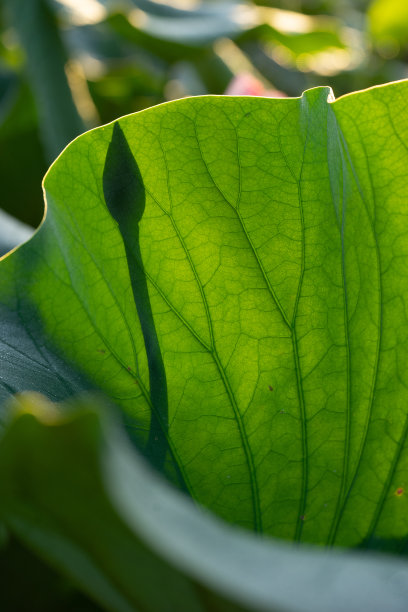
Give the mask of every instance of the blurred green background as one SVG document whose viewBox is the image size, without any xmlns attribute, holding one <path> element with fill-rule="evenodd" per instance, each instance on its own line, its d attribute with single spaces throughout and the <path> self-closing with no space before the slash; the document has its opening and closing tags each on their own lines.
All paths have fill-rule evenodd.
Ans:
<svg viewBox="0 0 408 612">
<path fill-rule="evenodd" d="M 41 181 L 46 169 L 68 142 L 83 131 L 135 111 L 169 100 L 190 95 L 234 93 L 298 96 L 307 88 L 319 85 L 331 85 L 336 97 L 349 92 L 408 76 L 408 2 L 404 0 L 206 0 L 2 0 L 0 19 L 0 180 L 2 185 L 0 207 L 35 227 L 43 216 Z"/>
</svg>

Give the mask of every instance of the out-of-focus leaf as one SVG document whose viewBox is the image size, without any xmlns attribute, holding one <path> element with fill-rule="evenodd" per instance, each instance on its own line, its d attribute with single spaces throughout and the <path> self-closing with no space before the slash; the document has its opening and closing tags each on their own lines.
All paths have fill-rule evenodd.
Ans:
<svg viewBox="0 0 408 612">
<path fill-rule="evenodd" d="M 86 598 L 63 577 L 56 573 L 37 556 L 24 547 L 14 538 L 10 538 L 6 547 L 0 550 L 0 608 L 6 612 L 101 612 L 101 608 L 92 601 Z"/>
<path fill-rule="evenodd" d="M 316 30 L 311 32 L 299 33 L 292 35 L 282 32 L 272 27 L 266 25 L 262 30 L 261 38 L 281 45 L 288 49 L 294 56 L 298 56 L 302 54 L 316 54 L 328 49 L 336 48 L 341 49 L 345 49 L 346 45 L 341 39 L 338 33 L 334 30 Z"/>
<path fill-rule="evenodd" d="M 11 16 L 13 24 L 25 51 L 28 77 L 35 97 L 43 137 L 50 160 L 54 159 L 68 143 L 68 142 L 86 129 L 75 105 L 65 72 L 66 54 L 61 41 L 55 17 L 48 5 L 47 0 L 7 0 L 7 8 Z"/>
<path fill-rule="evenodd" d="M 178 99 L 183 97 L 203 95 L 209 93 L 196 67 L 192 62 L 186 61 L 173 64 L 169 72 L 170 79 L 165 88 L 166 99 Z"/>
<path fill-rule="evenodd" d="M 15 103 L 19 86 L 19 80 L 16 74 L 7 69 L 0 69 L 0 125 L 2 125 L 9 114 Z"/>
<path fill-rule="evenodd" d="M 194 60 L 194 64 L 204 83 L 208 91 L 214 94 L 223 94 L 229 83 L 234 76 L 239 70 L 238 70 L 227 63 L 220 53 L 214 48 L 205 55 Z M 224 39 L 224 42 L 228 39 Z"/>
<path fill-rule="evenodd" d="M 390 45 L 398 50 L 399 45 L 406 47 L 408 44 L 408 3 L 404 0 L 374 0 L 371 5 L 368 11 L 369 29 L 375 41 L 381 44 Z"/>
<path fill-rule="evenodd" d="M 247 26 L 240 11 L 248 8 L 248 20 L 250 25 L 250 20 L 255 14 L 248 6 L 232 2 L 216 4 L 216 10 L 210 14 L 197 10 L 189 18 L 175 19 L 164 19 L 144 13 L 131 13 L 130 17 L 136 26 L 148 35 L 153 36 L 158 39 L 181 43 L 195 47 L 202 47 L 208 45 L 218 38 L 223 37 L 234 37 L 243 31 Z"/>
<path fill-rule="evenodd" d="M 258 11 L 248 3 L 237 1 L 201 4 L 197 9 L 189 11 L 182 11 L 182 17 L 177 17 L 177 10 L 174 17 L 165 17 L 146 11 L 136 10 L 129 12 L 125 20 L 123 15 L 111 15 L 108 20 L 121 34 L 139 45 L 143 45 L 160 55 L 174 60 L 188 58 L 190 53 L 200 54 L 216 40 L 223 37 L 234 38 L 258 24 Z M 127 19 L 131 23 L 132 29 L 126 23 Z"/>
<path fill-rule="evenodd" d="M 3 523 L 0 522 L 0 553 L 6 548 L 9 543 L 9 538 L 10 540 L 9 534 L 6 527 Z M 3 431 L 3 428 L 1 426 L 0 433 L 4 432 Z"/>
<path fill-rule="evenodd" d="M 124 63 L 118 62 L 117 65 L 113 65 L 110 71 L 99 78 L 92 80 L 88 83 L 91 94 L 99 112 L 102 121 L 106 123 L 121 114 L 128 114 L 145 108 L 163 102 L 163 87 L 165 82 L 164 78 L 150 72 L 143 66 L 139 66 L 134 62 Z"/>
<path fill-rule="evenodd" d="M 33 229 L 7 214 L 6 212 L 0 209 L 0 257 L 15 247 L 29 239 L 32 235 Z"/>
<path fill-rule="evenodd" d="M 281 45 L 296 57 L 297 56 L 304 53 L 312 54 L 319 53 L 330 48 L 346 49 L 346 45 L 342 39 L 340 32 L 340 24 L 334 20 L 321 26 L 319 21 L 317 21 L 314 28 L 308 31 L 292 32 L 281 29 L 268 23 L 263 23 L 256 27 L 241 35 L 241 40 L 257 40 L 270 42 Z"/>
<path fill-rule="evenodd" d="M 278 63 L 265 48 L 265 45 L 256 41 L 247 40 L 240 43 L 241 49 L 248 57 L 251 62 L 263 77 L 269 80 L 275 87 L 291 96 L 299 96 L 304 89 L 308 87 L 308 81 L 306 75 L 293 67 Z"/>
<path fill-rule="evenodd" d="M 186 5 L 182 8 L 163 2 L 157 2 L 149 0 L 130 0 L 134 5 L 146 13 L 154 17 L 165 18 L 169 18 L 169 20 L 190 19 L 195 20 L 201 19 L 214 21 L 219 20 L 218 28 L 226 19 L 231 20 L 231 16 L 236 15 L 239 10 L 247 8 L 252 5 L 245 0 L 219 0 L 215 1 L 202 0 L 198 2 L 190 2 L 191 6 Z"/>
<path fill-rule="evenodd" d="M 290 11 L 274 9 L 260 9 L 258 15 L 259 25 L 242 33 L 237 39 L 238 44 L 243 45 L 253 42 L 255 46 L 263 44 L 265 49 L 278 63 L 288 67 L 297 68 L 303 71 L 313 71 L 326 76 L 353 69 L 364 61 L 365 57 L 362 37 L 358 30 L 347 27 L 339 19 L 327 17 L 315 17 L 303 15 Z"/>
<path fill-rule="evenodd" d="M 168 36 L 168 32 L 158 31 L 153 27 L 144 28 L 141 21 L 139 27 L 135 20 L 132 25 L 124 14 L 117 13 L 109 16 L 106 20 L 110 27 L 120 36 L 130 42 L 155 54 L 161 58 L 171 62 L 177 61 L 188 57 L 192 58 L 203 54 L 210 44 L 211 40 L 204 45 L 198 41 L 194 44 L 184 41 L 182 37 L 175 36 L 175 37 Z M 172 29 L 175 25 L 167 22 L 164 24 L 171 33 Z M 191 33 L 191 24 L 185 31 Z"/>
<path fill-rule="evenodd" d="M 37 116 L 35 105 L 31 92 L 24 78 L 16 78 L 11 81 L 1 101 L 0 112 L 0 180 L 2 187 L 1 207 L 24 222 L 36 227 L 40 222 L 44 212 L 43 194 L 39 180 L 46 170 L 47 166 L 38 129 Z M 24 181 L 20 178 L 24 172 Z"/>
<path fill-rule="evenodd" d="M 263 539 L 229 526 L 205 513 L 159 478 L 133 451 L 114 422 L 107 418 L 102 406 L 90 399 L 71 405 L 64 417 L 40 397 L 26 396 L 19 399 L 20 414 L 8 426 L 0 442 L 0 515 L 11 530 L 47 561 L 70 578 L 104 608 L 113 612 L 172 612 L 328 612 L 362 612 L 404 612 L 408 595 L 408 567 L 405 561 L 356 553 L 333 552 L 305 547 L 295 548 L 275 540 Z"/>
<path fill-rule="evenodd" d="M 135 6 L 149 14 L 165 18 L 181 18 L 186 17 L 190 18 L 194 12 L 194 10 L 185 9 L 174 6 L 165 2 L 157 2 L 149 0 L 130 0 Z M 222 0 L 220 2 L 204 4 L 204 10 L 208 10 L 211 12 L 215 4 L 220 4 L 225 6 L 226 2 Z M 236 3 L 236 0 L 231 0 L 232 3 Z"/>
</svg>

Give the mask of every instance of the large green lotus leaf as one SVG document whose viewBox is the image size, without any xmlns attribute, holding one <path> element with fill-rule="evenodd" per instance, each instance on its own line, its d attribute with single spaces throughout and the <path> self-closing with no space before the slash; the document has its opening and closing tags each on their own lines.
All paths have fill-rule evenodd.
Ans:
<svg viewBox="0 0 408 612">
<path fill-rule="evenodd" d="M 201 503 L 229 521 L 285 539 L 315 543 L 404 549 L 408 533 L 407 374 L 407 211 L 407 81 L 347 96 L 334 102 L 328 87 L 311 90 L 298 99 L 221 98 L 209 97 L 182 100 L 144 111 L 83 135 L 71 144 L 52 167 L 44 182 L 48 211 L 44 224 L 32 240 L 1 263 L 1 303 L 17 329 L 47 356 L 48 379 L 32 386 L 29 360 L 13 368 L 14 388 L 44 390 L 52 377 L 54 349 L 81 376 L 101 388 L 122 409 L 133 439 L 154 464 Z M 7 359 L 14 344 L 7 325 L 2 325 L 2 337 L 8 342 Z M 64 381 L 63 365 L 56 367 L 61 389 Z M 73 376 L 72 389 L 85 386 Z"/>
<path fill-rule="evenodd" d="M 38 396 L 28 395 L 19 397 L 17 415 L 9 424 L 0 443 L 0 516 L 11 530 L 45 560 L 67 576 L 106 609 L 115 612 L 242 612 L 250 610 L 256 612 L 359 612 L 363 610 L 401 612 L 405 611 L 408 592 L 408 568 L 405 560 L 353 551 L 327 551 L 305 546 L 300 548 L 276 540 L 264 539 L 225 524 L 199 508 L 159 478 L 136 454 L 113 419 L 109 418 L 100 401 L 86 397 L 61 410 Z M 11 585 L 3 585 L 0 595 L 0 603 L 6 602 Z"/>
</svg>

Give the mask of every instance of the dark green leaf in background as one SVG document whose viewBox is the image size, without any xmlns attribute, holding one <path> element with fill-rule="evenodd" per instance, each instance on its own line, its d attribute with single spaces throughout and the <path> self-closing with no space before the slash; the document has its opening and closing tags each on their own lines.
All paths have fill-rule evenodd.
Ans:
<svg viewBox="0 0 408 612">
<path fill-rule="evenodd" d="M 134 452 L 113 419 L 107 418 L 102 402 L 87 398 L 65 407 L 66 417 L 59 416 L 55 406 L 48 404 L 43 398 L 32 396 L 19 397 L 17 417 L 10 423 L 0 446 L 0 514 L 12 530 L 46 561 L 62 572 L 107 610 L 115 612 L 141 611 L 150 612 L 245 612 L 342 612 L 346 609 L 355 612 L 363 610 L 399 612 L 405 611 L 407 594 L 407 564 L 398 559 L 350 552 L 329 551 L 293 547 L 275 540 L 266 540 L 224 524 L 195 506 L 161 480 Z M 6 591 L 1 590 L 0 598 L 3 603 Z M 50 598 L 56 592 L 50 588 Z"/>
<path fill-rule="evenodd" d="M 0 549 L 0 584 L 1 588 L 0 601 L 2 608 L 8 612 L 31 612 L 35 611 L 48 612 L 96 612 L 101 612 L 101 608 L 88 599 L 76 589 L 74 589 L 69 581 L 54 571 L 34 554 L 21 545 L 15 538 L 11 538 L 4 549 Z"/>
<path fill-rule="evenodd" d="M 51 162 L 61 151 L 68 142 L 85 130 L 85 126 L 73 100 L 72 92 L 69 86 L 65 71 L 67 56 L 59 33 L 55 16 L 48 4 L 47 0 L 33 0 L 27 3 L 19 0 L 13 0 L 5 4 L 26 54 L 27 70 L 29 80 L 36 99 L 39 117 L 48 158 Z"/>
<path fill-rule="evenodd" d="M 7 85 L 2 92 L 0 111 L 1 118 L 0 131 L 0 179 L 2 186 L 1 208 L 17 218 L 34 227 L 39 226 L 43 213 L 43 195 L 39 177 L 46 172 L 47 167 L 40 137 L 38 131 L 35 103 L 25 79 L 16 77 L 12 79 L 4 78 L 3 83 Z M 24 180 L 21 179 L 22 168 L 24 172 Z"/>
</svg>

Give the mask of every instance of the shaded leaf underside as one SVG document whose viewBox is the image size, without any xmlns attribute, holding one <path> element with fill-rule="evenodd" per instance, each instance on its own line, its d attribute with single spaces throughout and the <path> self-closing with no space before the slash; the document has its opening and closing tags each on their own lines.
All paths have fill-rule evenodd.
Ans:
<svg viewBox="0 0 408 612">
<path fill-rule="evenodd" d="M 43 227 L 29 243 L 2 262 L 1 304 L 10 312 L 20 311 L 21 326 L 27 318 L 37 323 L 30 335 L 38 348 L 47 337 L 75 368 L 103 390 L 122 408 L 133 439 L 174 480 L 187 489 L 193 497 L 229 521 L 286 539 L 355 546 L 375 538 L 393 540 L 402 550 L 407 532 L 407 316 L 406 216 L 408 119 L 405 112 L 408 83 L 398 83 L 330 101 L 328 88 L 313 89 L 297 100 L 198 98 L 170 103 L 116 122 L 140 173 L 144 200 L 142 216 L 132 204 L 124 219 L 113 215 L 105 180 L 116 181 L 111 167 L 126 167 L 123 150 L 114 146 L 113 124 L 88 133 L 71 144 L 50 170 L 44 182 L 49 209 Z M 152 363 L 163 363 L 167 393 L 153 389 Z M 13 347 L 1 350 L 9 360 Z M 28 388 L 22 374 L 19 388 Z M 39 376 L 37 388 L 47 391 Z M 13 344 L 6 330 L 2 338 Z"/>
<path fill-rule="evenodd" d="M 248 532 L 228 525 L 196 507 L 190 500 L 163 481 L 132 449 L 113 419 L 107 417 L 102 402 L 88 398 L 69 402 L 62 416 L 44 397 L 27 394 L 14 403 L 18 413 L 4 435 L 0 447 L 1 513 L 6 516 L 7 525 L 34 550 L 71 578 L 106 609 L 118 612 L 155 612 L 159 610 L 183 612 L 266 612 L 335 612 L 369 610 L 376 612 L 402 612 L 406 610 L 408 566 L 401 559 L 341 550 L 335 552 L 306 546 L 294 547 L 281 541 L 255 537 Z"/>
</svg>

